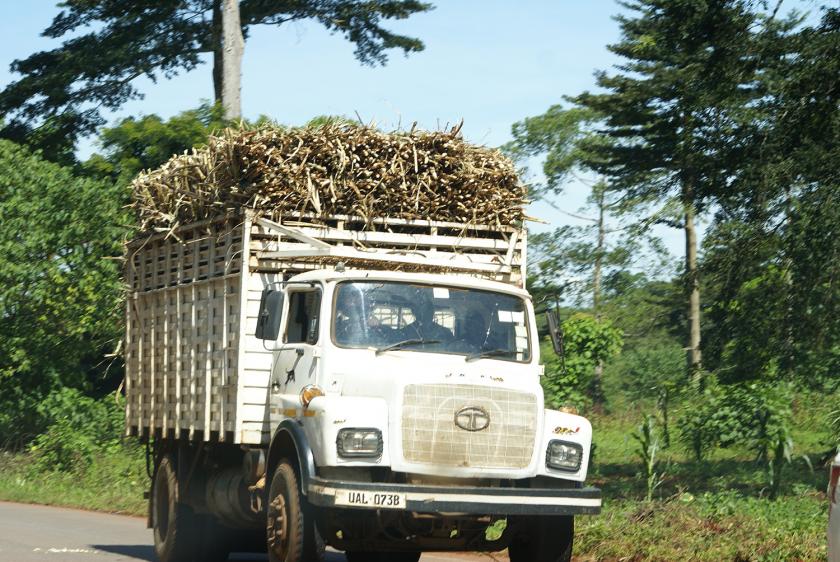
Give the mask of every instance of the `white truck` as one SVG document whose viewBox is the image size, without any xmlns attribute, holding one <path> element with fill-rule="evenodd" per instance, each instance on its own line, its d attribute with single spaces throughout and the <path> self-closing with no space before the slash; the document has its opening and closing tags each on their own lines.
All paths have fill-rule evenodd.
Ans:
<svg viewBox="0 0 840 562">
<path fill-rule="evenodd" d="M 322 561 L 326 545 L 345 552 L 348 561 L 417 562 L 422 551 L 496 551 L 508 548 L 511 562 L 569 561 L 572 549 L 574 515 L 600 512 L 600 490 L 585 486 L 592 427 L 582 416 L 544 409 L 536 318 L 533 305 L 524 287 L 526 247 L 523 229 L 395 219 L 283 217 L 273 221 L 246 213 L 141 237 L 127 246 L 126 432 L 147 442 L 151 486 L 148 519 L 159 561 L 224 560 L 231 550 L 267 549 L 271 562 Z"/>
</svg>

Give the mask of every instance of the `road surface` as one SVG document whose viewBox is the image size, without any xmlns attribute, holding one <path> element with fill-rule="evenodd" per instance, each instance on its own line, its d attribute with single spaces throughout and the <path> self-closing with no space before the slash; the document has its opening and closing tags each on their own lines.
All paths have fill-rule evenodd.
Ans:
<svg viewBox="0 0 840 562">
<path fill-rule="evenodd" d="M 151 531 L 147 529 L 142 518 L 113 515 L 62 508 L 0 502 L 0 562 L 72 562 L 155 561 Z M 421 562 L 466 562 L 493 561 L 490 556 L 452 555 L 436 553 L 423 555 Z M 247 561 L 267 561 L 267 556 L 235 555 L 230 560 Z M 346 562 L 343 554 L 329 551 L 326 562 Z"/>
</svg>

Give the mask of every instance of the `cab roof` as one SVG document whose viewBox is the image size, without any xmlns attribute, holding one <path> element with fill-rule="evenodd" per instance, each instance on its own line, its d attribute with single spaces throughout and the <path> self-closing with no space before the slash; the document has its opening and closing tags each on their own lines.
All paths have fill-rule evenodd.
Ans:
<svg viewBox="0 0 840 562">
<path fill-rule="evenodd" d="M 442 285 L 465 288 L 469 288 L 513 294 L 529 300 L 531 299 L 528 292 L 516 286 L 509 284 L 466 275 L 425 273 L 419 272 L 405 272 L 381 270 L 357 270 L 349 269 L 342 271 L 337 271 L 333 269 L 320 269 L 301 273 L 291 277 L 289 281 L 302 282 L 330 282 L 360 280 L 374 280 L 408 282 L 442 286 Z"/>
</svg>

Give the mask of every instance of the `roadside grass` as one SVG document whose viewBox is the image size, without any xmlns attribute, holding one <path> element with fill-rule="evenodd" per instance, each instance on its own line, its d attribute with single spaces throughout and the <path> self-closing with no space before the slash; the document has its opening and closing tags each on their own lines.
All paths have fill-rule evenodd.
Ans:
<svg viewBox="0 0 840 562">
<path fill-rule="evenodd" d="M 592 416 L 595 447 L 595 464 L 591 467 L 589 482 L 603 490 L 604 506 L 601 516 L 577 518 L 575 559 L 581 562 L 600 561 L 666 561 L 685 560 L 717 562 L 825 561 L 826 555 L 827 499 L 825 494 L 827 475 L 822 463 L 830 446 L 827 416 L 832 401 L 820 396 L 800 396 L 794 405 L 794 450 L 791 463 L 785 466 L 781 496 L 775 501 L 767 500 L 768 482 L 767 463 L 756 463 L 749 450 L 717 449 L 700 463 L 677 441 L 678 430 L 672 429 L 672 445 L 658 453 L 662 481 L 651 502 L 644 502 L 645 484 L 635 451 L 638 445 L 631 436 L 647 411 L 653 413 L 653 405 L 613 403 L 609 414 Z"/>
<path fill-rule="evenodd" d="M 706 562 L 824 561 L 826 557 L 826 513 L 824 495 L 811 489 L 781 497 L 775 501 L 743 496 L 736 492 L 705 493 L 699 496 L 687 493 L 664 500 L 656 500 L 650 503 L 628 500 L 607 500 L 601 516 L 577 518 L 575 560 L 579 562 L 602 561 L 646 561 L 667 562 L 687 560 Z"/>
<path fill-rule="evenodd" d="M 89 465 L 75 468 L 68 472 L 39 470 L 30 453 L 0 453 L 0 500 L 79 508 L 121 514 L 142 516 L 146 514 L 146 501 L 142 496 L 148 485 L 143 449 L 135 445 L 125 445 L 97 453 Z"/>
</svg>

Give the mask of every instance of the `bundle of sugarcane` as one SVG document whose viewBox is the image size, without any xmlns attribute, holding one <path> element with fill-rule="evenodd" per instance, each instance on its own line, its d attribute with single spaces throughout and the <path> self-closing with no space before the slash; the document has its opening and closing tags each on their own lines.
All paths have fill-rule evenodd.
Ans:
<svg viewBox="0 0 840 562">
<path fill-rule="evenodd" d="M 270 219 L 299 214 L 319 216 L 352 215 L 368 221 L 380 217 L 432 220 L 474 224 L 509 225 L 524 219 L 525 189 L 518 179 L 512 162 L 497 150 L 471 145 L 462 139 L 459 126 L 445 132 L 417 131 L 386 133 L 370 127 L 330 124 L 318 127 L 285 129 L 270 126 L 253 130 L 228 130 L 210 139 L 207 146 L 172 158 L 160 168 L 140 174 L 133 183 L 134 203 L 142 231 L 176 228 L 180 225 L 251 209 Z"/>
</svg>

